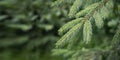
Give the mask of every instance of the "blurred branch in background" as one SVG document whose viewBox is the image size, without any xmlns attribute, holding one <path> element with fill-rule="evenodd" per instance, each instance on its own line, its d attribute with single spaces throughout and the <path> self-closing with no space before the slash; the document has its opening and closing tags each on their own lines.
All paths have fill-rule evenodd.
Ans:
<svg viewBox="0 0 120 60">
<path fill-rule="evenodd" d="M 54 44 L 59 38 L 58 34 L 57 36 L 57 31 L 60 26 L 64 24 L 67 19 L 65 16 L 67 12 L 65 9 L 61 8 L 51 8 L 51 3 L 55 0 L 0 0 L 0 60 L 52 60 L 56 58 L 58 59 L 60 57 L 55 57 L 51 56 L 51 50 L 54 46 Z"/>
<path fill-rule="evenodd" d="M 116 60 L 120 60 L 119 55 L 120 55 L 119 50 L 119 34 L 119 30 L 117 30 L 118 25 L 120 22 L 120 2 L 117 0 L 109 0 L 112 1 L 113 5 L 109 2 L 112 5 L 106 4 L 107 7 L 111 7 L 107 9 L 109 10 L 103 9 L 102 11 L 103 13 L 97 11 L 96 13 L 97 13 L 101 13 L 104 20 L 104 25 L 102 29 L 96 29 L 96 27 L 100 27 L 101 24 L 97 26 L 93 23 L 97 21 L 89 21 L 91 22 L 91 23 L 94 35 L 93 36 L 89 42 L 90 42 L 88 45 L 83 43 L 80 39 L 84 36 L 82 36 L 83 33 L 76 33 L 78 34 L 73 33 L 72 34 L 70 30 L 71 36 L 68 36 L 67 34 L 63 42 L 67 39 L 68 43 L 63 48 L 59 49 L 54 49 L 55 45 L 55 43 L 61 38 L 58 34 L 58 29 L 62 26 L 67 22 L 77 18 L 79 19 L 87 14 L 88 18 L 92 17 L 88 15 L 90 15 L 95 14 L 88 14 L 89 12 L 101 9 L 102 8 L 94 8 L 99 5 L 97 2 L 100 2 L 101 0 L 76 0 L 0 0 L 0 60 L 64 60 L 68 59 L 75 60 L 79 59 L 84 60 L 88 59 L 95 60 L 101 60 L 99 59 L 106 60 L 111 60 L 109 59 Z M 63 35 L 81 20 L 76 20 L 67 25 L 60 30 L 59 29 L 59 34 L 61 31 L 61 35 Z M 78 36 L 80 37 L 75 38 L 70 41 L 66 38 L 70 37 L 74 34 L 75 34 L 74 36 L 74 37 Z M 96 20 L 99 20 L 99 18 L 102 18 L 98 15 L 93 17 L 97 19 Z M 75 26 L 76 29 L 72 29 L 72 32 L 75 32 L 77 29 Z M 113 37 L 114 35 L 113 43 L 111 43 Z M 84 29 L 84 32 L 86 32 L 87 29 Z M 118 43 L 118 45 L 112 46 L 117 43 Z M 68 14 L 68 12 L 70 8 L 70 13 Z M 61 55 L 65 57 L 66 58 L 61 57 Z M 50 6 L 55 6 L 55 8 Z M 71 18 L 66 18 L 68 17 L 67 15 Z M 99 24 L 100 21 L 98 21 L 97 22 Z M 79 27 L 80 24 L 76 26 Z M 90 25 L 89 23 L 86 27 Z M 117 34 L 114 36 L 115 32 Z M 107 0 L 102 0 L 105 1 L 109 1 Z M 79 14 L 75 13 L 79 12 Z M 81 32 L 81 30 L 78 30 L 79 31 Z M 88 37 L 91 36 L 90 34 Z M 55 2 L 55 3 L 52 2 L 56 1 Z M 103 5 L 105 4 L 104 2 Z M 94 20 L 94 19 L 90 19 L 93 20 Z"/>
</svg>

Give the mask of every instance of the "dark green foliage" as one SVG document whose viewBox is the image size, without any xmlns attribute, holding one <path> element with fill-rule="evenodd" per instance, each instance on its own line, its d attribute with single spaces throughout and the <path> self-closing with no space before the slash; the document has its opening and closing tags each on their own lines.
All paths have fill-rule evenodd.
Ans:
<svg viewBox="0 0 120 60">
<path fill-rule="evenodd" d="M 118 0 L 0 0 L 0 60 L 116 60 L 120 60 L 119 55 L 120 57 L 120 30 L 119 26 L 120 22 L 120 4 Z M 62 59 L 59 55 L 64 56 L 64 59 Z M 60 39 L 58 34 L 60 34 L 61 38 Z M 56 6 L 55 8 L 53 7 L 53 8 L 50 6 Z M 53 56 L 54 55 L 58 55 L 58 57 L 54 56 Z M 70 18 L 65 18 L 67 16 Z M 53 54 L 53 55 L 51 53 L 51 49 Z M 53 47 L 57 46 L 56 47 L 56 48 Z"/>
<path fill-rule="evenodd" d="M 57 8 L 53 8 L 52 10 L 51 6 L 52 0 L 34 0 L 0 0 L 0 60 L 35 60 L 52 60 L 57 57 L 51 57 L 50 54 L 51 49 L 54 47 L 54 44 L 59 38 L 58 34 L 57 36 L 57 31 L 60 26 L 65 23 L 66 18 L 62 17 L 66 14 L 66 10 L 65 9 Z M 61 19 L 62 18 L 62 20 L 58 20 Z"/>
</svg>

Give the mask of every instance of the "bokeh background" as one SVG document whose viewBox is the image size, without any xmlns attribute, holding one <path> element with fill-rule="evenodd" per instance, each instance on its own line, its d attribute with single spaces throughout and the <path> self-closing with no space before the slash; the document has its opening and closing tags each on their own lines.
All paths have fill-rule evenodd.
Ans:
<svg viewBox="0 0 120 60">
<path fill-rule="evenodd" d="M 55 7 L 51 7 L 51 3 L 56 0 L 0 0 L 0 60 L 62 60 L 64 59 L 60 56 L 53 56 L 51 50 L 54 49 L 56 41 L 58 41 L 60 37 L 58 34 L 58 29 L 62 26 L 68 21 L 73 20 L 69 18 L 68 18 L 67 14 L 70 6 L 69 2 L 63 6 Z M 109 43 L 109 39 L 113 39 L 112 38 L 115 33 L 115 31 L 117 28 L 119 20 L 119 16 L 112 16 L 111 18 L 107 18 L 107 20 L 105 20 L 105 25 L 103 29 L 101 30 L 95 30 L 95 36 L 93 36 L 97 39 L 101 39 L 101 40 L 105 39 L 103 44 L 107 44 L 108 41 Z M 118 10 L 120 11 L 120 4 Z M 113 18 L 115 19 L 110 19 Z"/>
<path fill-rule="evenodd" d="M 0 60 L 57 60 L 55 59 L 59 60 L 59 59 L 61 60 L 61 57 L 56 57 L 51 55 L 51 51 L 54 47 L 55 43 L 59 38 L 58 34 L 57 33 L 58 28 L 64 24 L 67 19 L 65 16 L 66 16 L 67 12 L 65 9 L 65 7 L 59 8 L 55 8 L 51 7 L 51 3 L 56 0 L 0 0 Z"/>
</svg>

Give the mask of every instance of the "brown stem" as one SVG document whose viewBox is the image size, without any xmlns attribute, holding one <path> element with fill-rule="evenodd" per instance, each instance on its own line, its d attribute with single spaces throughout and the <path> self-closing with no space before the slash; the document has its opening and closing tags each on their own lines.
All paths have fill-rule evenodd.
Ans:
<svg viewBox="0 0 120 60">
<path fill-rule="evenodd" d="M 90 20 L 90 18 L 94 15 L 95 11 L 97 11 L 105 5 L 109 0 L 102 0 L 97 7 L 85 16 L 85 20 L 88 21 L 86 20 Z"/>
</svg>

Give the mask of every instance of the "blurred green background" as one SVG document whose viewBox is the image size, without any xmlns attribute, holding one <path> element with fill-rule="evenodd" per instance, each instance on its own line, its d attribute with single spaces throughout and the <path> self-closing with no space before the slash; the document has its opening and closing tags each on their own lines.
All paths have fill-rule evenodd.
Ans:
<svg viewBox="0 0 120 60">
<path fill-rule="evenodd" d="M 59 37 L 57 33 L 58 28 L 61 26 L 67 21 L 65 16 L 66 16 L 67 11 L 63 8 L 52 8 L 50 3 L 56 0 L 0 0 L 0 60 L 56 60 L 56 58 L 58 59 L 57 60 L 61 59 L 61 57 L 57 57 L 51 55 L 51 51 L 54 47 L 55 42 L 59 39 Z"/>
<path fill-rule="evenodd" d="M 69 3 L 64 5 L 65 6 L 54 7 L 56 8 L 51 7 L 51 3 L 56 0 L 0 0 L 0 60 L 62 60 L 64 59 L 60 56 L 53 56 L 51 50 L 54 49 L 56 41 L 59 40 L 60 36 L 58 34 L 57 30 L 68 21 L 73 19 L 67 18 L 67 14 L 69 9 Z M 119 16 L 117 17 L 112 15 L 112 17 L 105 20 L 105 25 L 103 29 L 101 30 L 95 30 L 94 33 L 94 37 L 97 39 L 103 40 L 103 38 L 105 42 L 103 43 L 107 45 L 110 42 L 107 40 L 112 39 L 118 24 L 119 20 Z M 118 9 L 120 10 L 120 5 Z M 115 19 L 110 19 L 113 18 Z"/>
</svg>

